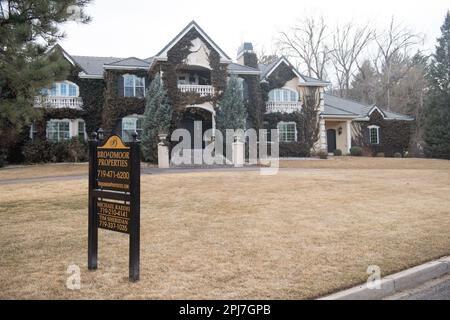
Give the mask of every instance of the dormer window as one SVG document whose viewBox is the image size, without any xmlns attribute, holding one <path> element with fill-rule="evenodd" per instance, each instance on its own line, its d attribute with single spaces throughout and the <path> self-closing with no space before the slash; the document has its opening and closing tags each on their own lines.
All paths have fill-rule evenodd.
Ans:
<svg viewBox="0 0 450 320">
<path fill-rule="evenodd" d="M 270 91 L 269 94 L 269 102 L 298 102 L 299 98 L 298 93 L 295 91 L 290 89 L 284 88 L 282 89 L 275 89 Z"/>
<path fill-rule="evenodd" d="M 135 75 L 125 74 L 127 75 L 123 75 L 124 83 L 124 96 L 127 97 L 132 97 L 143 98 L 145 95 L 145 78 L 143 77 L 138 77 Z"/>
<path fill-rule="evenodd" d="M 62 82 L 58 82 L 54 83 L 50 89 L 45 88 L 41 90 L 41 94 L 45 96 L 58 97 L 78 97 L 79 95 L 79 87 L 75 84 L 69 81 L 66 81 Z"/>
</svg>

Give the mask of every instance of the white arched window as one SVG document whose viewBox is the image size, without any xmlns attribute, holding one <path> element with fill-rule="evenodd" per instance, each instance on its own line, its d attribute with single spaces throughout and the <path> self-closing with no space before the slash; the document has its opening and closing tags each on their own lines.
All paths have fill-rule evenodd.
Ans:
<svg viewBox="0 0 450 320">
<path fill-rule="evenodd" d="M 283 89 L 275 89 L 270 91 L 269 94 L 269 102 L 298 102 L 299 100 L 298 92 L 295 91 L 291 89 L 285 88 L 281 88 Z"/>
<path fill-rule="evenodd" d="M 45 96 L 58 97 L 78 97 L 79 95 L 79 87 L 75 83 L 68 81 L 64 81 L 60 82 L 56 82 L 53 84 L 51 88 L 45 88 L 41 90 L 41 94 Z"/>
</svg>

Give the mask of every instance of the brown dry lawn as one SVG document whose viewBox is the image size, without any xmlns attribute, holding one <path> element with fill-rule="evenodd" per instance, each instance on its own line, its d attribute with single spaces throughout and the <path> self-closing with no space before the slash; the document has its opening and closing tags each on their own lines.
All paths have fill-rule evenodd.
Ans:
<svg viewBox="0 0 450 320">
<path fill-rule="evenodd" d="M 87 174 L 88 170 L 88 166 L 86 163 L 76 164 L 65 163 L 63 164 L 55 164 L 35 165 L 31 165 L 20 167 L 9 167 L 0 169 L 0 180 L 25 179 L 31 178 L 48 177 L 60 176 L 81 175 Z"/>
<path fill-rule="evenodd" d="M 193 173 L 170 175 L 145 175 L 142 179 L 141 242 L 141 282 L 134 284 L 128 283 L 128 235 L 99 230 L 99 271 L 87 272 L 87 184 L 82 180 L 61 181 L 26 184 L 0 185 L 0 299 L 62 298 L 75 299 L 200 299 L 204 298 L 245 299 L 295 299 L 312 298 L 364 282 L 367 278 L 366 270 L 369 265 L 378 265 L 385 275 L 443 256 L 450 254 L 450 169 L 449 161 L 409 160 L 391 162 L 384 159 L 356 159 L 347 159 L 325 161 L 331 166 L 342 160 L 342 166 L 324 168 L 319 170 L 287 170 L 273 176 L 262 176 L 254 172 Z M 81 291 L 66 290 L 67 269 L 72 263 L 81 267 Z M 377 160 L 378 167 L 362 168 L 365 161 Z M 306 161 L 301 161 L 296 167 L 305 166 Z"/>
</svg>

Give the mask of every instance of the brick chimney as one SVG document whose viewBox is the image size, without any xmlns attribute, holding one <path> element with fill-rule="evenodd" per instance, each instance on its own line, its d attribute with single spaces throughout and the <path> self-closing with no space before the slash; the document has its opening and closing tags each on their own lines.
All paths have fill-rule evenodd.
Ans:
<svg viewBox="0 0 450 320">
<path fill-rule="evenodd" d="M 246 58 L 249 54 L 254 54 L 252 42 L 244 42 L 240 47 L 238 50 L 237 57 L 237 63 L 244 65 L 247 65 L 248 62 Z"/>
</svg>

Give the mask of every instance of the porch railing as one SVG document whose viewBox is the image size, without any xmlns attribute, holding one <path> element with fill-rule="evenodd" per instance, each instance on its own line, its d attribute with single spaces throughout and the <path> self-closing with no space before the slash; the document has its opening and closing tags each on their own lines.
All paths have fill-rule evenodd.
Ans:
<svg viewBox="0 0 450 320">
<path fill-rule="evenodd" d="M 214 94 L 214 87 L 210 85 L 184 85 L 180 84 L 179 83 L 178 88 L 181 92 L 192 92 L 197 93 L 201 96 L 215 95 Z"/>
<path fill-rule="evenodd" d="M 41 96 L 37 96 L 36 98 L 35 96 L 34 106 L 36 107 L 61 108 L 81 109 L 82 105 L 83 107 L 83 102 L 81 97 L 59 97 Z"/>
<path fill-rule="evenodd" d="M 275 113 L 279 112 L 284 113 L 292 113 L 296 111 L 300 111 L 302 106 L 302 102 L 267 102 L 266 105 L 266 113 Z"/>
</svg>

